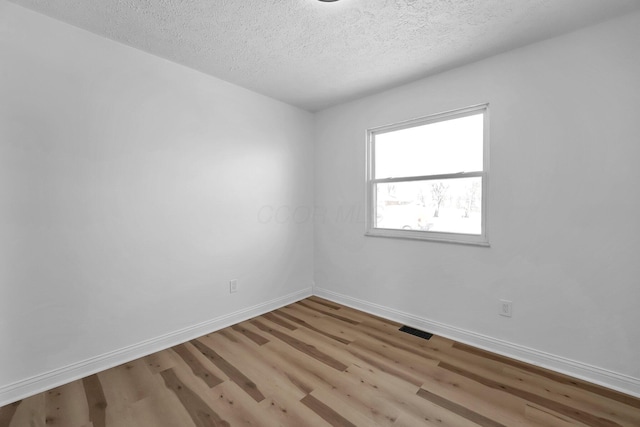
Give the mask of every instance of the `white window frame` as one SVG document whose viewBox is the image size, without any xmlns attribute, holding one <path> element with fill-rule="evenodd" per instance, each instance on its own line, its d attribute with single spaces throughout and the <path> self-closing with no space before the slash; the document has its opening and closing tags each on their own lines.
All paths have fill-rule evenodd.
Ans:
<svg viewBox="0 0 640 427">
<path fill-rule="evenodd" d="M 367 129 L 366 150 L 366 229 L 365 236 L 413 239 L 485 246 L 489 246 L 487 231 L 487 211 L 489 168 L 489 104 L 487 103 L 418 118 L 398 123 Z M 483 170 L 479 171 L 420 176 L 412 176 L 396 178 L 375 179 L 375 139 L 376 135 L 468 116 L 479 114 L 483 113 Z M 481 235 L 449 232 L 442 232 L 411 230 L 376 228 L 376 184 L 386 183 L 420 181 L 464 178 L 477 177 L 482 177 L 481 220 Z"/>
</svg>

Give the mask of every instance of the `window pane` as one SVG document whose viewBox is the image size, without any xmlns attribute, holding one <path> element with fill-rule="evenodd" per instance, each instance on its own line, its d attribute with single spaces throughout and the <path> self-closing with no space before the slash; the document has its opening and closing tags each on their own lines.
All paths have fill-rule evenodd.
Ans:
<svg viewBox="0 0 640 427">
<path fill-rule="evenodd" d="M 479 113 L 471 116 L 448 120 L 375 135 L 375 179 L 399 177 L 436 175 L 450 173 L 483 171 L 483 114 Z"/>
<path fill-rule="evenodd" d="M 481 222 L 482 178 L 478 177 L 440 180 L 387 183 L 376 184 L 376 211 L 375 228 L 401 229 L 423 231 L 457 233 L 481 235 Z"/>
</svg>

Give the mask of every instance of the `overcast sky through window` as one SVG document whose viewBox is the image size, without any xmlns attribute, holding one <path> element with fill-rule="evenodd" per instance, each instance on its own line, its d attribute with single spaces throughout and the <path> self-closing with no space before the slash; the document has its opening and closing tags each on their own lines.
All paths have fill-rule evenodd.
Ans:
<svg viewBox="0 0 640 427">
<path fill-rule="evenodd" d="M 390 132 L 375 135 L 375 179 L 398 177 L 434 175 L 449 173 L 483 171 L 483 125 L 484 117 L 482 112 L 474 115 L 455 119 L 442 121 Z"/>
</svg>

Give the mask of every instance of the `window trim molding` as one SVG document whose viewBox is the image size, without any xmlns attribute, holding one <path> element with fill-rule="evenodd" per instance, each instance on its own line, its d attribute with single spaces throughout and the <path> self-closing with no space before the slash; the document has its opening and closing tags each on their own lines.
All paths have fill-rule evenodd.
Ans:
<svg viewBox="0 0 640 427">
<path fill-rule="evenodd" d="M 365 197 L 365 236 L 394 238 L 442 242 L 489 247 L 487 224 L 488 189 L 490 157 L 490 134 L 489 103 L 483 103 L 467 107 L 416 118 L 401 122 L 367 129 L 366 134 Z M 425 176 L 413 176 L 398 178 L 375 179 L 375 143 L 375 136 L 381 134 L 418 126 L 475 115 L 481 111 L 483 115 L 483 170 L 479 171 Z M 376 196 L 374 190 L 375 184 L 382 183 L 419 181 L 441 179 L 450 179 L 474 177 L 482 177 L 481 222 L 481 235 L 460 233 L 374 228 L 376 211 Z"/>
</svg>

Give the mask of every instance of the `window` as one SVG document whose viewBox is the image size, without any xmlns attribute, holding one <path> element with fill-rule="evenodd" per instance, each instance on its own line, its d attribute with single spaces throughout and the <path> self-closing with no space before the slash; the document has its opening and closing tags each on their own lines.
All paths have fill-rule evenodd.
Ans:
<svg viewBox="0 0 640 427">
<path fill-rule="evenodd" d="M 432 240 L 482 245 L 488 245 L 486 230 L 486 202 L 488 171 L 488 105 L 485 104 L 368 130 L 367 148 L 367 235 Z"/>
</svg>

